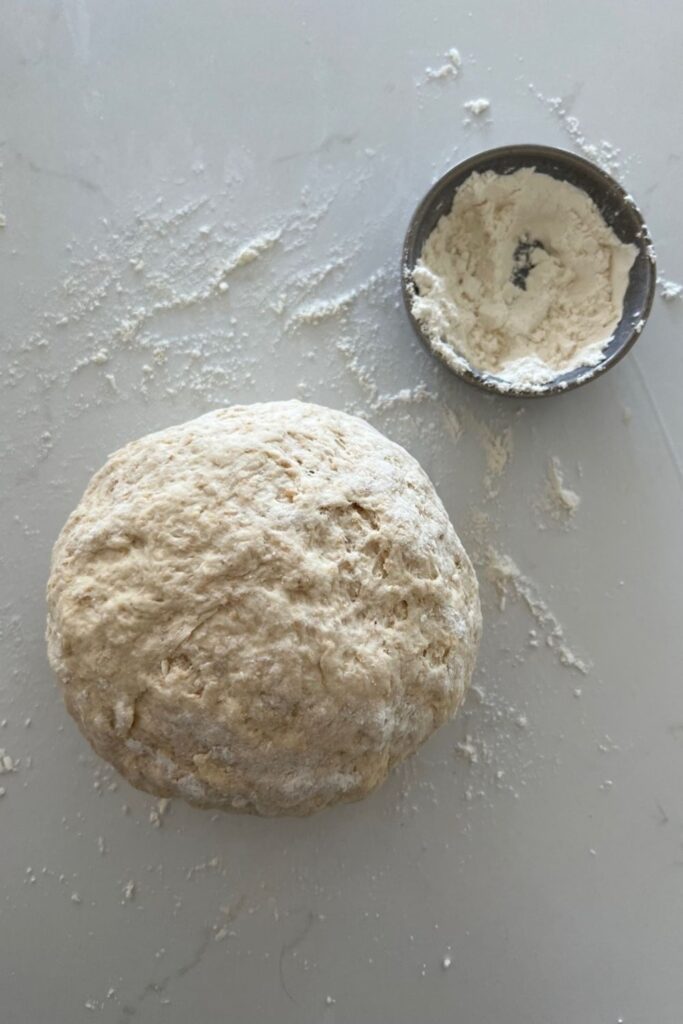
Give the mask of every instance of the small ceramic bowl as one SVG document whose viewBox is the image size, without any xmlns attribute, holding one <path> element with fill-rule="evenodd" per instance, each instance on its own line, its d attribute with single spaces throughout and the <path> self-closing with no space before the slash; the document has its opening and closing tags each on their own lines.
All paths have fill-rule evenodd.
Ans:
<svg viewBox="0 0 683 1024">
<path fill-rule="evenodd" d="M 597 166 L 571 152 L 539 145 L 511 145 L 483 152 L 457 165 L 432 186 L 417 208 L 410 222 L 403 247 L 401 273 L 404 302 L 413 327 L 426 346 L 454 372 L 469 383 L 487 391 L 518 398 L 538 397 L 562 393 L 589 382 L 607 371 L 624 356 L 639 338 L 651 308 L 656 282 L 656 267 L 653 247 L 642 215 L 622 186 Z M 600 362 L 590 367 L 581 367 L 559 374 L 542 387 L 526 388 L 512 387 L 503 378 L 477 370 L 447 343 L 434 345 L 412 313 L 411 305 L 415 292 L 412 271 L 421 254 L 425 242 L 442 216 L 450 211 L 456 191 L 473 172 L 494 171 L 499 174 L 508 174 L 527 166 L 578 187 L 592 198 L 607 223 L 622 242 L 636 245 L 637 256 L 631 269 L 621 318 L 605 347 Z"/>
</svg>

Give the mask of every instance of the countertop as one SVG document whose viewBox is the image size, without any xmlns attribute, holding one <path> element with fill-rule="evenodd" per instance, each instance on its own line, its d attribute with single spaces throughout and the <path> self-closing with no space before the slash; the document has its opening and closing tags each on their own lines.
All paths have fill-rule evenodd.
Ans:
<svg viewBox="0 0 683 1024">
<path fill-rule="evenodd" d="M 493 2 L 356 3 L 123 0 L 109 4 L 8 0 L 0 36 L 0 228 L 2 488 L 0 739 L 0 1020 L 5 1024 L 276 1022 L 280 1024 L 679 1024 L 683 1013 L 683 661 L 682 598 L 683 300 L 657 297 L 647 329 L 631 354 L 605 377 L 570 395 L 523 404 L 479 394 L 450 375 L 417 343 L 400 303 L 399 254 L 410 213 L 433 180 L 459 159 L 496 144 L 533 141 L 583 150 L 610 166 L 644 209 L 664 278 L 683 278 L 681 6 L 672 2 Z M 360 413 L 415 454 L 430 474 L 479 570 L 486 624 L 480 660 L 464 710 L 369 799 L 303 820 L 261 820 L 165 805 L 132 789 L 92 753 L 64 710 L 44 649 L 44 590 L 52 544 L 94 470 L 125 441 L 229 403 L 298 396 Z M 548 490 L 553 459 L 581 503 L 572 517 Z M 452 46 L 463 56 L 458 77 L 429 78 Z M 494 568 L 501 554 L 513 560 L 522 576 L 506 580 Z M 469 117 L 463 104 L 480 96 L 491 100 L 487 113 Z"/>
</svg>

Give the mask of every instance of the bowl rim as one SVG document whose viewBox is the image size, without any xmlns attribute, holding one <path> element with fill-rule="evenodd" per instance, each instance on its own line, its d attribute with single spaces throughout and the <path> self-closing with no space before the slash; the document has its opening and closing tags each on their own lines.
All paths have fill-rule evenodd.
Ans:
<svg viewBox="0 0 683 1024">
<path fill-rule="evenodd" d="M 569 392 L 601 376 L 623 359 L 639 338 L 651 311 L 656 287 L 656 259 L 650 233 L 642 213 L 629 192 L 603 168 L 571 150 L 535 143 L 521 143 L 500 146 L 478 152 L 454 165 L 431 186 L 419 202 L 410 219 L 401 251 L 401 286 L 404 305 L 413 329 L 432 354 L 451 371 L 469 384 L 490 393 L 512 398 L 539 398 Z M 593 366 L 567 371 L 578 375 L 565 382 L 560 375 L 539 388 L 511 387 L 494 375 L 476 371 L 455 349 L 450 359 L 451 346 L 442 341 L 438 348 L 422 329 L 411 309 L 414 290 L 411 280 L 411 272 L 419 256 L 415 252 L 416 237 L 427 213 L 435 200 L 454 179 L 465 180 L 483 164 L 502 156 L 526 158 L 536 156 L 579 167 L 601 181 L 606 189 L 624 207 L 628 207 L 638 226 L 636 243 L 638 254 L 646 256 L 649 267 L 649 282 L 639 321 L 616 350 Z"/>
</svg>

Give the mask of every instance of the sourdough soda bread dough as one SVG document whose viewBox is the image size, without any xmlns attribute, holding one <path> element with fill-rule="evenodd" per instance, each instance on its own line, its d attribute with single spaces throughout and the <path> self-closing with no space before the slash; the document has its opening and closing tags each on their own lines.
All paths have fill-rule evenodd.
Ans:
<svg viewBox="0 0 683 1024">
<path fill-rule="evenodd" d="M 464 361 L 477 371 L 495 376 L 512 388 L 539 389 L 561 373 L 599 363 L 605 346 L 621 317 L 630 270 L 637 254 L 636 246 L 621 243 L 589 195 L 573 185 L 527 167 L 502 176 L 493 171 L 472 174 L 456 191 L 450 212 L 442 216 L 427 239 L 412 274 L 414 292 L 411 309 L 431 343 L 448 362 Z"/>
<path fill-rule="evenodd" d="M 95 475 L 55 545 L 48 589 L 48 646 L 50 660 L 61 681 L 67 707 L 94 748 L 136 786 L 162 796 L 182 796 L 194 804 L 273 815 L 310 813 L 335 802 L 363 797 L 458 708 L 470 679 L 479 641 L 481 622 L 476 575 L 436 492 L 415 459 L 357 417 L 296 401 L 227 408 L 149 436 L 123 447 Z"/>
</svg>

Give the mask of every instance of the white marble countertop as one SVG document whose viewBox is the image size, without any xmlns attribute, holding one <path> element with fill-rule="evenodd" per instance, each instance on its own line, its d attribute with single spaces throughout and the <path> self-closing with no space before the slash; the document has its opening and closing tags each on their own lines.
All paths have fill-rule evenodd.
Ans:
<svg viewBox="0 0 683 1024">
<path fill-rule="evenodd" d="M 476 150 L 514 140 L 599 147 L 646 213 L 664 277 L 683 279 L 683 206 L 680 202 L 683 8 L 677 4 L 484 0 L 480 3 L 292 2 L 7 0 L 0 39 L 1 358 L 0 373 L 2 510 L 0 744 L 7 769 L 0 778 L 0 1017 L 2 1024 L 253 1022 L 349 1024 L 679 1024 L 683 1010 L 683 686 L 682 583 L 683 301 L 657 298 L 648 327 L 633 353 L 606 377 L 575 393 L 523 406 L 479 395 L 449 375 L 415 340 L 399 303 L 398 258 L 409 214 L 434 177 Z M 131 789 L 93 755 L 64 711 L 44 651 L 44 587 L 51 544 L 93 470 L 124 441 L 227 403 L 298 396 L 361 412 L 422 459 L 481 570 L 486 630 L 474 689 L 462 714 L 370 799 L 305 820 L 266 821 L 167 807 Z M 487 544 L 512 557 L 564 631 L 565 644 L 589 666 L 586 674 L 563 663 L 550 620 L 539 621 L 512 589 L 504 603 L 485 575 Z M 582 500 L 574 520 L 555 519 L 544 496 L 551 456 Z M 425 80 L 454 45 L 464 58 L 458 79 Z M 468 124 L 463 104 L 481 96 L 492 101 L 488 113 Z M 564 116 L 534 93 L 562 99 Z M 228 266 L 227 292 L 213 285 Z M 256 240 L 253 261 L 235 265 Z"/>
</svg>

